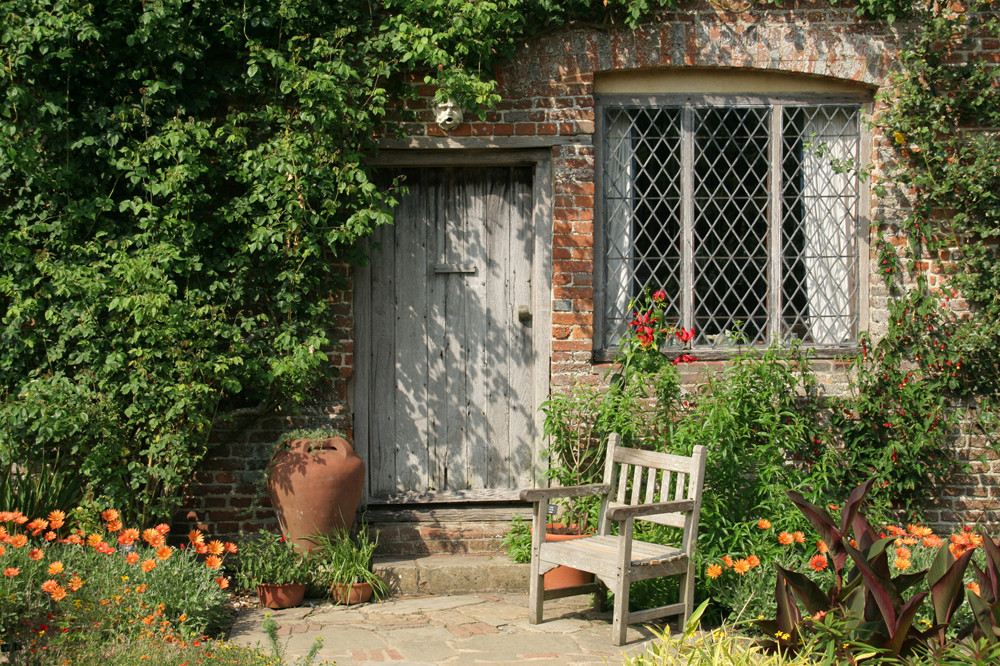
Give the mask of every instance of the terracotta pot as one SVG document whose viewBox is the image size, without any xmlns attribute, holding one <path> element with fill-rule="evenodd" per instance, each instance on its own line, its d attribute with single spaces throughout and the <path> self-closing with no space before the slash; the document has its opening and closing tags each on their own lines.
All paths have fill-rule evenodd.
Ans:
<svg viewBox="0 0 1000 666">
<path fill-rule="evenodd" d="M 543 577 L 543 590 L 552 590 L 581 585 L 593 582 L 593 574 L 571 567 L 560 565 L 546 572 Z M 546 541 L 562 541 L 581 538 L 588 535 L 576 533 L 553 533 L 552 530 L 572 532 L 579 531 L 577 525 L 564 526 L 560 523 L 553 523 L 546 526 Z"/>
<path fill-rule="evenodd" d="M 303 600 L 306 588 L 306 584 L 258 584 L 257 591 L 262 606 L 273 609 L 279 609 L 300 606 Z"/>
<path fill-rule="evenodd" d="M 351 529 L 361 497 L 365 473 L 364 463 L 356 454 L 348 441 L 340 436 L 321 440 L 298 439 L 289 441 L 273 455 L 268 468 L 268 491 L 282 531 L 300 549 L 307 550 L 317 545 L 308 537 L 318 534 L 329 534 L 338 529 Z"/>
<path fill-rule="evenodd" d="M 366 602 L 370 600 L 373 595 L 373 589 L 371 584 L 366 582 L 361 583 L 347 584 L 333 584 L 331 587 L 331 595 L 332 599 L 335 603 L 349 605 Z"/>
</svg>

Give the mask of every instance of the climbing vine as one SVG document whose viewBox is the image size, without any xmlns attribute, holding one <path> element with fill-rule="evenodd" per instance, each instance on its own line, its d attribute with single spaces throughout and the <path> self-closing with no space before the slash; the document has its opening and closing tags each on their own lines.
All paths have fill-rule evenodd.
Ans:
<svg viewBox="0 0 1000 666">
<path fill-rule="evenodd" d="M 839 403 L 835 418 L 856 468 L 865 465 L 878 480 L 875 490 L 882 489 L 897 505 L 917 510 L 931 491 L 928 478 L 941 478 L 955 469 L 953 446 L 962 433 L 993 440 L 995 411 L 1000 393 L 1000 259 L 1000 89 L 998 64 L 981 55 L 983 44 L 1000 38 L 1000 19 L 986 1 L 967 8 L 933 8 L 920 13 L 919 28 L 899 51 L 900 71 L 880 100 L 887 109 L 878 120 L 888 166 L 882 180 L 875 183 L 877 193 L 884 198 L 893 191 L 902 201 L 900 211 L 889 216 L 895 222 L 882 228 L 877 247 L 878 265 L 890 293 L 887 333 L 877 340 L 862 337 L 862 354 L 855 361 L 855 395 Z"/>
</svg>

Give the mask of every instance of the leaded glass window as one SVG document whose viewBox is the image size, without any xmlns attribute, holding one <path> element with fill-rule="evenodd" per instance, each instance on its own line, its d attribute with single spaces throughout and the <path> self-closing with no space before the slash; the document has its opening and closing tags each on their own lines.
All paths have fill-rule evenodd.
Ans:
<svg viewBox="0 0 1000 666">
<path fill-rule="evenodd" d="M 725 348 L 734 345 L 737 329 L 749 344 L 766 345 L 772 338 L 797 339 L 817 347 L 855 346 L 860 325 L 862 186 L 856 167 L 861 163 L 861 103 L 824 100 L 812 103 L 743 98 L 733 103 L 688 95 L 675 103 L 600 100 L 600 221 L 602 234 L 598 298 L 602 311 L 597 343 L 603 349 L 613 348 L 630 318 L 629 301 L 646 288 L 667 291 L 670 315 L 679 325 L 696 328 L 695 346 Z"/>
</svg>

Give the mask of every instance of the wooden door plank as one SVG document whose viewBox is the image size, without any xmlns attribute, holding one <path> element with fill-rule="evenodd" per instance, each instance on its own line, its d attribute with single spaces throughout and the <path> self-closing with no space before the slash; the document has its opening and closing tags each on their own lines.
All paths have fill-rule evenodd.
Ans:
<svg viewBox="0 0 1000 666">
<path fill-rule="evenodd" d="M 429 478 L 427 444 L 427 333 L 426 318 L 428 267 L 430 263 L 426 249 L 426 221 L 434 215 L 434 182 L 428 172 L 419 172 L 411 196 L 407 198 L 403 216 L 396 224 L 395 269 L 395 305 L 396 325 L 394 338 L 396 383 L 394 448 L 396 459 L 395 491 L 405 491 L 426 488 Z"/>
<path fill-rule="evenodd" d="M 445 311 L 446 333 L 444 354 L 446 378 L 446 401 L 444 430 L 446 459 L 444 490 L 463 490 L 468 488 L 468 454 L 467 450 L 468 388 L 468 351 L 466 347 L 467 331 L 467 310 L 463 274 L 441 274 L 445 282 Z M 464 263 L 465 225 L 463 210 L 465 202 L 460 181 L 456 180 L 456 170 L 448 170 L 446 203 L 444 219 L 445 230 L 444 263 Z"/>
<path fill-rule="evenodd" d="M 372 493 L 371 483 L 368 477 L 371 471 L 372 462 L 370 441 L 371 433 L 369 425 L 371 397 L 371 372 L 359 371 L 354 374 L 355 405 L 353 423 L 354 444 L 356 452 L 366 466 L 366 477 L 363 487 L 362 505 L 367 505 L 367 499 Z M 370 263 L 354 268 L 353 275 L 354 288 L 353 295 L 353 305 L 355 329 L 358 333 L 354 338 L 354 358 L 366 367 L 372 351 L 370 346 L 371 318 L 371 300 Z"/>
<path fill-rule="evenodd" d="M 535 367 L 539 356 L 535 348 L 536 326 L 534 303 L 533 266 L 535 258 L 535 236 L 533 225 L 532 173 L 528 168 L 510 168 L 512 198 L 509 212 L 510 220 L 508 227 L 511 301 L 507 310 L 511 340 L 509 382 L 512 388 L 509 413 L 509 431 L 506 457 L 507 483 L 512 486 L 532 486 L 536 434 Z M 522 305 L 527 307 L 531 318 L 525 322 L 519 321 L 518 310 Z"/>
<path fill-rule="evenodd" d="M 427 346 L 428 378 L 427 409 L 428 431 L 427 442 L 430 470 L 429 491 L 439 491 L 447 487 L 447 416 L 448 376 L 445 355 L 445 346 L 449 332 L 447 316 L 448 274 L 435 273 L 428 276 L 427 285 L 427 303 L 428 339 L 424 342 Z M 446 181 L 439 172 L 434 190 L 431 194 L 434 204 L 434 216 L 427 220 L 429 261 L 444 263 L 447 255 L 447 239 L 446 216 L 448 191 Z"/>
<path fill-rule="evenodd" d="M 380 248 L 373 252 L 370 263 L 371 287 L 371 348 L 370 393 L 367 397 L 371 405 L 371 459 L 369 463 L 369 478 L 372 495 L 379 495 L 395 490 L 395 454 L 394 450 L 395 428 L 395 356 L 393 347 L 395 323 L 394 259 L 395 227 L 381 227 L 374 238 Z"/>
<path fill-rule="evenodd" d="M 485 377 L 482 383 L 485 436 L 477 445 L 474 461 L 480 469 L 483 484 L 487 487 L 508 487 L 509 481 L 506 464 L 510 436 L 508 419 L 511 403 L 510 369 L 511 365 L 509 299 L 509 228 L 510 192 L 508 179 L 509 169 L 495 168 L 483 172 L 481 195 L 485 260 L 487 264 L 485 289 L 483 293 L 485 341 L 483 362 Z"/>
</svg>

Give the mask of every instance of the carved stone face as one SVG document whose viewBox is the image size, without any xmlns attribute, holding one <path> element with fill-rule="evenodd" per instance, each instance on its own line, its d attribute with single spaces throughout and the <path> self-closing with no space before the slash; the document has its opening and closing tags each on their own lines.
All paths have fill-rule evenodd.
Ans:
<svg viewBox="0 0 1000 666">
<path fill-rule="evenodd" d="M 447 102 L 435 104 L 435 120 L 443 130 L 449 131 L 459 126 L 462 122 L 464 116 L 463 111 L 454 101 L 449 99 Z"/>
</svg>

